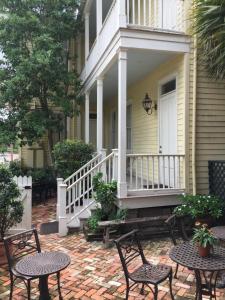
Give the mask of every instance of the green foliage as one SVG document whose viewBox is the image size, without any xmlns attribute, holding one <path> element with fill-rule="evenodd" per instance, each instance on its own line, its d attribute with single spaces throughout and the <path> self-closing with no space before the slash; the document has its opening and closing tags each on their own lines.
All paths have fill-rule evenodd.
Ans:
<svg viewBox="0 0 225 300">
<path fill-rule="evenodd" d="M 213 235 L 209 229 L 208 229 L 206 224 L 204 224 L 199 227 L 194 229 L 193 241 L 199 245 L 205 248 L 210 245 L 211 246 L 213 246 L 217 241 L 215 237 Z"/>
<path fill-rule="evenodd" d="M 93 178 L 93 189 L 95 193 L 95 198 L 96 202 L 100 204 L 100 207 L 97 207 L 95 211 L 92 215 L 88 220 L 88 226 L 91 231 L 95 232 L 98 228 L 98 223 L 99 221 L 110 220 L 118 220 L 125 219 L 127 211 L 128 210 L 122 209 L 118 209 L 115 204 L 116 199 L 117 185 L 116 181 L 112 181 L 111 183 L 105 183 L 103 179 L 103 174 L 101 173 L 97 173 Z"/>
<path fill-rule="evenodd" d="M 225 79 L 225 33 L 224 29 L 225 23 L 225 0 L 195 0 L 194 3 L 193 17 L 194 21 L 194 31 L 197 35 L 198 43 L 200 47 L 201 57 L 204 61 L 206 67 L 208 71 L 214 78 L 219 79 Z"/>
<path fill-rule="evenodd" d="M 13 176 L 11 172 L 5 167 L 4 166 L 0 166 L 0 241 L 4 238 L 6 231 L 9 229 L 13 226 L 22 221 L 23 211 L 23 205 L 21 201 L 17 199 L 20 195 L 20 192 L 16 184 L 13 180 Z"/>
<path fill-rule="evenodd" d="M 3 0 L 0 3 L 0 47 L 4 54 L 4 60 L 0 61 L 0 142 L 8 144 L 13 143 L 19 138 L 21 142 L 31 144 L 40 140 L 47 131 L 51 151 L 53 146 L 53 140 L 52 136 L 54 131 L 58 131 L 62 129 L 62 122 L 58 116 L 54 111 L 55 107 L 59 108 L 62 113 L 66 116 L 72 116 L 78 112 L 76 104 L 80 103 L 80 83 L 78 76 L 74 70 L 68 70 L 68 59 L 74 62 L 76 58 L 69 52 L 72 46 L 72 39 L 75 39 L 82 26 L 81 17 L 79 12 L 80 8 L 80 0 L 33 0 L 25 1 L 17 0 L 13 1 Z"/>
<path fill-rule="evenodd" d="M 54 169 L 50 167 L 46 168 L 22 168 L 21 166 L 21 162 L 19 161 L 11 161 L 9 165 L 9 169 L 13 176 L 31 176 L 32 178 L 32 182 L 38 184 L 43 184 L 56 185 L 56 178 Z"/>
<path fill-rule="evenodd" d="M 85 143 L 79 140 L 65 140 L 65 141 L 57 143 L 54 147 L 53 152 L 54 160 L 54 164 L 57 174 L 61 177 L 66 178 L 72 174 L 80 168 L 85 164 L 91 159 L 94 152 L 93 146 L 89 144 L 85 144 Z"/>
<path fill-rule="evenodd" d="M 204 195 L 193 195 L 185 194 L 187 195 L 182 195 L 181 200 L 183 203 L 182 205 L 178 206 L 174 209 L 174 213 L 178 216 L 182 216 L 189 215 L 194 218 L 199 217 L 206 217 L 210 216 L 216 219 L 217 219 L 222 216 L 224 207 L 223 201 L 217 197 L 216 196 Z"/>
</svg>

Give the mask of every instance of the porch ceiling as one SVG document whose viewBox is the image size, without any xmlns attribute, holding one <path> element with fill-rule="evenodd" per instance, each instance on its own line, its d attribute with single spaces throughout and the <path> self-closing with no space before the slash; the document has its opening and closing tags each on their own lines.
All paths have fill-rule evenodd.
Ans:
<svg viewBox="0 0 225 300">
<path fill-rule="evenodd" d="M 168 52 L 151 51 L 130 49 L 132 50 L 128 50 L 128 64 L 127 73 L 128 87 L 136 82 L 140 80 L 160 65 L 173 58 L 176 54 Z M 117 60 L 104 76 L 104 101 L 109 101 L 117 95 L 118 87 L 118 65 Z M 91 91 L 91 101 L 93 105 L 96 101 L 96 84 Z"/>
</svg>

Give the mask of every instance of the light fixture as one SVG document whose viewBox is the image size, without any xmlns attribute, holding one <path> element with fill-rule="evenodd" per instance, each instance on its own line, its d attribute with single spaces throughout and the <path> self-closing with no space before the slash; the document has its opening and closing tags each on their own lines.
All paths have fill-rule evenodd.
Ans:
<svg viewBox="0 0 225 300">
<path fill-rule="evenodd" d="M 147 92 L 145 96 L 145 97 L 142 102 L 143 107 L 149 116 L 150 115 L 152 114 L 152 110 L 154 109 L 157 110 L 157 103 L 156 105 L 150 97 L 149 96 Z"/>
</svg>

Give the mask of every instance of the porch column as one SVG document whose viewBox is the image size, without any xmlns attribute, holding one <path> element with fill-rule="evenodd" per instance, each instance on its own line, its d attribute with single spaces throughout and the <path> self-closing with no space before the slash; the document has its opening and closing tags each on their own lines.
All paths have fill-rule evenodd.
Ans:
<svg viewBox="0 0 225 300">
<path fill-rule="evenodd" d="M 102 77 L 97 79 L 97 151 L 99 154 L 102 149 L 103 145 L 103 79 Z"/>
<path fill-rule="evenodd" d="M 89 143 L 89 101 L 90 103 L 89 98 L 89 92 L 86 92 L 85 97 L 85 142 L 88 143 Z"/>
<path fill-rule="evenodd" d="M 85 58 L 86 60 L 89 54 L 89 13 L 86 13 L 85 16 Z"/>
<path fill-rule="evenodd" d="M 119 50 L 118 57 L 118 198 L 122 198 L 127 196 L 126 167 L 126 113 L 127 91 L 127 51 L 123 49 Z"/>
<path fill-rule="evenodd" d="M 97 0 L 96 3 L 96 19 L 97 25 L 96 23 L 97 32 L 97 36 L 98 36 L 100 31 L 102 27 L 102 0 Z"/>
</svg>

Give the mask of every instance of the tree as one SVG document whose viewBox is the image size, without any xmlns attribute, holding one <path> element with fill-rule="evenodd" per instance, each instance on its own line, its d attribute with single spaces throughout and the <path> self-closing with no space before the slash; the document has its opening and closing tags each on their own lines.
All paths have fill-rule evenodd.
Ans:
<svg viewBox="0 0 225 300">
<path fill-rule="evenodd" d="M 214 78 L 219 79 L 225 79 L 225 29 L 225 0 L 194 0 L 194 30 L 197 35 L 199 45 L 202 52 L 202 57 L 205 63 L 205 65 L 208 71 Z"/>
<path fill-rule="evenodd" d="M 0 63 L 0 142 L 8 144 L 14 142 L 19 138 L 22 144 L 31 144 L 40 140 L 46 133 L 48 136 L 50 154 L 53 147 L 53 132 L 62 130 L 62 121 L 58 114 L 55 113 L 56 108 L 66 116 L 72 117 L 77 112 L 76 105 L 79 101 L 80 83 L 77 75 L 75 71 L 68 70 L 69 51 L 71 40 L 75 38 L 82 26 L 80 14 L 80 0 L 0 0 L 0 48 L 4 56 Z"/>
</svg>

